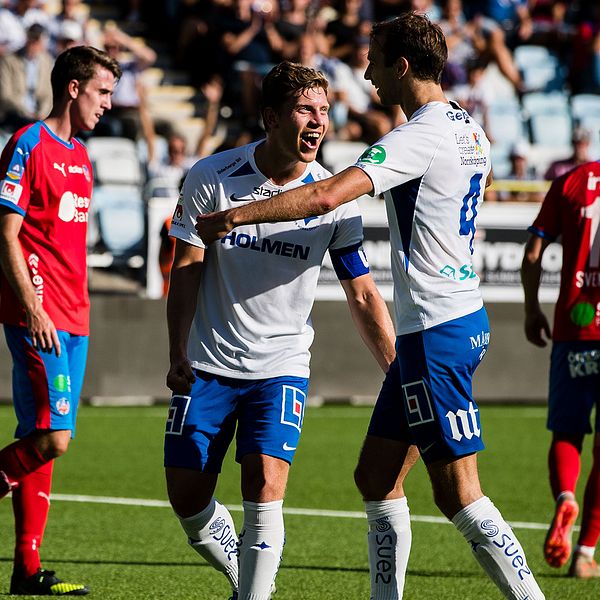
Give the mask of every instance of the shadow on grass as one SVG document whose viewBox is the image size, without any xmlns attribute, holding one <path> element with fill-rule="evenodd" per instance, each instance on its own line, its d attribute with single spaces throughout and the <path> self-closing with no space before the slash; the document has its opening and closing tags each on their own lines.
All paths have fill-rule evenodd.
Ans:
<svg viewBox="0 0 600 600">
<path fill-rule="evenodd" d="M 100 565 L 110 565 L 158 567 L 205 568 L 213 568 L 206 563 L 198 562 L 149 561 L 103 560 L 61 559 L 44 558 L 44 563 L 51 564 L 77 564 Z M 288 570 L 334 572 L 363 573 L 368 574 L 368 568 L 364 567 L 345 567 L 314 565 L 296 565 L 282 563 L 279 570 Z M 477 572 L 463 572 L 459 571 L 445 572 L 440 572 L 432 570 L 417 570 L 409 569 L 407 575 L 413 577 L 470 578 L 477 578 L 482 576 Z M 12 558 L 4 557 L 0 557 L 0 563 L 12 563 Z M 550 575 L 552 578 L 556 575 Z"/>
</svg>

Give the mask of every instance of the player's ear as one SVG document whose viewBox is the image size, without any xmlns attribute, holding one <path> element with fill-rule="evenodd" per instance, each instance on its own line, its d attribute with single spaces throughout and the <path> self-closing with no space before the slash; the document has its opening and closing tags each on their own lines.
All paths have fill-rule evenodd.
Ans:
<svg viewBox="0 0 600 600">
<path fill-rule="evenodd" d="M 279 121 L 278 114 L 272 107 L 265 107 L 262 114 L 263 118 L 264 127 L 266 131 L 270 131 L 272 129 L 277 126 Z"/>
<path fill-rule="evenodd" d="M 79 94 L 80 88 L 80 83 L 78 80 L 74 79 L 68 82 L 67 91 L 69 98 L 73 100 L 77 98 Z"/>
<path fill-rule="evenodd" d="M 406 58 L 401 56 L 396 60 L 395 67 L 395 71 L 398 79 L 402 79 L 405 76 L 409 69 L 409 64 Z"/>
</svg>

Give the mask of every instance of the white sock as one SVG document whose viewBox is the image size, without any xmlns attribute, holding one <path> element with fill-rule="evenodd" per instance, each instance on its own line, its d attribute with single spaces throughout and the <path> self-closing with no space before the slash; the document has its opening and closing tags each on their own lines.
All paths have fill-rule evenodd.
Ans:
<svg viewBox="0 0 600 600">
<path fill-rule="evenodd" d="M 228 580 L 233 591 L 238 591 L 238 541 L 233 520 L 228 510 L 213 497 L 208 506 L 198 514 L 185 518 L 178 516 L 182 526 L 188 537 L 188 541 L 192 548 L 217 570 L 223 573 Z"/>
<path fill-rule="evenodd" d="M 488 497 L 482 497 L 457 513 L 452 520 L 459 531 L 469 543 L 475 558 L 507 599 L 512 600 L 545 600 L 544 596 L 527 564 L 524 552 L 513 531 Z"/>
<path fill-rule="evenodd" d="M 412 537 L 409 511 L 406 496 L 398 499 L 378 501 L 365 501 L 365 507 L 369 526 L 368 539 L 368 549 L 371 583 L 371 600 L 398 600 L 402 598 L 408 560 L 410 552 Z"/>
<path fill-rule="evenodd" d="M 243 502 L 244 512 L 244 522 L 243 529 L 240 534 L 239 557 L 239 600 L 269 600 L 281 558 L 285 541 L 285 537 L 283 517 L 283 500 L 264 503 Z"/>
<path fill-rule="evenodd" d="M 582 545 L 576 545 L 574 549 L 574 552 L 578 552 L 590 559 L 594 559 L 595 547 L 591 547 Z"/>
</svg>

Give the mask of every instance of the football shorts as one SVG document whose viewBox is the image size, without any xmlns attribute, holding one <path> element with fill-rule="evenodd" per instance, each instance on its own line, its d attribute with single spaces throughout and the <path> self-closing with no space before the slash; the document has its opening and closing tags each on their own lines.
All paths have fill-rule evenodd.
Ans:
<svg viewBox="0 0 600 600">
<path fill-rule="evenodd" d="M 13 373 L 12 377 L 13 401 L 18 422 L 15 437 L 22 438 L 39 429 L 69 430 L 74 437 L 77 411 L 83 382 L 88 350 L 88 336 L 73 335 L 61 330 L 57 332 L 62 352 L 58 358 L 54 352 L 42 352 L 33 346 L 32 338 L 26 328 L 17 326 L 4 325 L 5 338 L 13 359 Z"/>
<path fill-rule="evenodd" d="M 478 407 L 472 395 L 472 376 L 487 350 L 490 337 L 489 323 L 485 309 L 482 308 L 474 313 L 444 323 L 426 330 L 400 336 L 396 340 L 397 357 L 387 374 L 375 406 L 368 430 L 369 435 L 416 444 L 425 462 L 430 463 L 443 458 L 461 457 L 484 449 Z"/>
<path fill-rule="evenodd" d="M 240 462 L 246 454 L 263 454 L 282 459 L 291 464 L 297 447 L 302 427 L 308 388 L 308 379 L 288 376 L 259 380 L 250 380 L 224 377 L 195 370 L 196 378 L 189 396 L 172 395 L 165 431 L 164 460 L 165 467 L 181 467 L 213 473 L 219 473 L 226 453 L 232 440 L 236 435 L 236 461 Z"/>
<path fill-rule="evenodd" d="M 548 413 L 547 426 L 549 430 L 562 433 L 592 433 L 591 418 L 592 409 L 596 404 L 595 431 L 600 431 L 600 341 L 581 340 L 570 342 L 554 342 L 551 355 Z"/>
</svg>

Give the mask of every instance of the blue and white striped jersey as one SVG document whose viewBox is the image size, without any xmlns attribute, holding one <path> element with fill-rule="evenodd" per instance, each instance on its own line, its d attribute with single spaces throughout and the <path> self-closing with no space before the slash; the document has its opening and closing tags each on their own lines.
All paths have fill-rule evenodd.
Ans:
<svg viewBox="0 0 600 600">
<path fill-rule="evenodd" d="M 339 279 L 349 279 L 368 272 L 367 259 L 356 261 L 357 256 L 362 257 L 362 222 L 357 204 L 352 202 L 325 215 L 289 222 L 239 226 L 224 238 L 210 245 L 206 250 L 196 313 L 190 332 L 188 355 L 193 367 L 212 373 L 235 378 L 260 379 L 287 375 L 309 377 L 310 346 L 314 336 L 310 318 L 320 268 L 325 254 L 329 250 Z M 211 156 L 196 163 L 187 176 L 173 218 L 170 235 L 196 246 L 205 247 L 194 228 L 196 215 L 227 209 L 245 203 L 265 199 L 304 184 L 329 177 L 330 173 L 317 162 L 309 163 L 301 177 L 283 186 L 276 186 L 260 172 L 254 159 L 257 142 Z"/>
<path fill-rule="evenodd" d="M 472 257 L 477 211 L 482 200 L 486 180 L 491 168 L 490 144 L 481 127 L 456 103 L 431 102 L 417 110 L 408 122 L 392 130 L 366 151 L 355 164 L 372 179 L 375 195 L 384 194 L 389 223 L 394 283 L 395 322 L 397 335 L 419 331 L 474 312 L 483 306 L 479 285 L 479 278 L 473 270 Z"/>
</svg>

